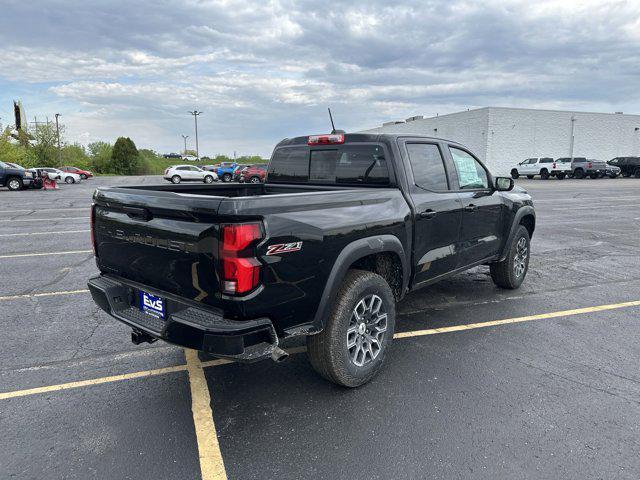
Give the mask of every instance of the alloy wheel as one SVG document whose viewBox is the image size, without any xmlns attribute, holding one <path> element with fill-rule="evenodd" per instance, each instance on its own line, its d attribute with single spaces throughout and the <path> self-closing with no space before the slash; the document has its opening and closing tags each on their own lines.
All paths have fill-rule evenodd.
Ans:
<svg viewBox="0 0 640 480">
<path fill-rule="evenodd" d="M 382 349 L 387 325 L 388 318 L 382 300 L 378 295 L 371 294 L 359 300 L 352 312 L 347 333 L 347 347 L 350 359 L 354 365 L 361 367 L 368 364 L 378 357 Z"/>
<path fill-rule="evenodd" d="M 526 238 L 522 237 L 518 241 L 516 247 L 516 253 L 514 259 L 514 273 L 516 278 L 520 278 L 524 273 L 526 266 L 528 251 L 528 247 L 527 243 Z"/>
</svg>

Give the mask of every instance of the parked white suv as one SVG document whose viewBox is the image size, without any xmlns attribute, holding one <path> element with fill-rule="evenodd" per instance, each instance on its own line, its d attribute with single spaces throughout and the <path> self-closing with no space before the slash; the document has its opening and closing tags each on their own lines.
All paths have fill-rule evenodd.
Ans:
<svg viewBox="0 0 640 480">
<path fill-rule="evenodd" d="M 200 181 L 209 184 L 218 180 L 217 174 L 214 172 L 208 171 L 192 165 L 178 165 L 167 168 L 164 173 L 164 179 L 176 184 L 180 183 L 182 181 Z"/>
<path fill-rule="evenodd" d="M 568 165 L 554 161 L 554 159 L 549 157 L 536 157 L 527 159 L 520 163 L 511 170 L 511 177 L 516 180 L 520 176 L 526 176 L 530 179 L 537 175 L 546 180 L 550 177 L 554 176 L 561 180 L 565 178 L 571 171 L 571 164 Z"/>
</svg>

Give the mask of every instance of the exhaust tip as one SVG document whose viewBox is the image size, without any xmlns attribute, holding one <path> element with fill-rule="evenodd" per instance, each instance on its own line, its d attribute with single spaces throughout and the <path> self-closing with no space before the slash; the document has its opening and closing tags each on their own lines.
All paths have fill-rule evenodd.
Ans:
<svg viewBox="0 0 640 480">
<path fill-rule="evenodd" d="M 273 361 L 278 363 L 283 361 L 287 359 L 289 355 L 287 352 L 276 346 L 275 346 L 271 354 L 271 357 Z"/>
</svg>

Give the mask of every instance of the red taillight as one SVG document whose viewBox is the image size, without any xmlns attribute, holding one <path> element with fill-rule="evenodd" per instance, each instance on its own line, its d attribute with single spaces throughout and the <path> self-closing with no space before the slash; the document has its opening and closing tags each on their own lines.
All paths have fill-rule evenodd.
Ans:
<svg viewBox="0 0 640 480">
<path fill-rule="evenodd" d="M 552 165 L 552 168 L 555 169 L 557 168 L 556 165 L 555 161 Z"/>
<path fill-rule="evenodd" d="M 260 279 L 261 264 L 255 256 L 255 246 L 263 237 L 260 223 L 246 223 L 244 224 L 236 224 L 222 225 L 221 230 L 219 253 L 221 265 L 221 291 L 228 294 L 240 294 L 248 292 L 258 286 Z"/>
<path fill-rule="evenodd" d="M 592 168 L 592 163 L 590 162 L 589 161 L 587 169 L 588 168 Z"/>
<path fill-rule="evenodd" d="M 95 209 L 95 204 L 91 204 L 90 221 L 90 229 L 91 243 L 94 255 L 95 256 L 97 256 L 97 251 L 95 241 L 94 223 Z"/>
<path fill-rule="evenodd" d="M 317 135 L 309 136 L 308 141 L 308 145 L 319 145 L 336 144 L 340 144 L 344 143 L 344 134 L 340 133 L 341 134 L 333 134 Z"/>
</svg>

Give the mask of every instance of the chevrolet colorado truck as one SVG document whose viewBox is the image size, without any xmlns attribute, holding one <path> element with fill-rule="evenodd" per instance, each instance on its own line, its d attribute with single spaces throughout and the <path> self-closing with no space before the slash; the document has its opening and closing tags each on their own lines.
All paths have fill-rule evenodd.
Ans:
<svg viewBox="0 0 640 480">
<path fill-rule="evenodd" d="M 285 139 L 275 147 L 264 184 L 171 185 L 98 188 L 94 193 L 91 220 L 92 242 L 100 275 L 87 282 L 95 302 L 113 317 L 131 327 L 134 344 L 158 339 L 220 357 L 249 362 L 270 357 L 278 361 L 287 355 L 278 345 L 285 338 L 305 335 L 311 364 L 326 379 L 352 388 L 368 381 L 380 370 L 393 337 L 396 320 L 395 305 L 406 293 L 478 265 L 489 265 L 492 280 L 501 288 L 517 289 L 527 274 L 531 240 L 536 220 L 531 197 L 508 177 L 495 177 L 464 145 L 427 136 L 334 133 Z"/>
</svg>

